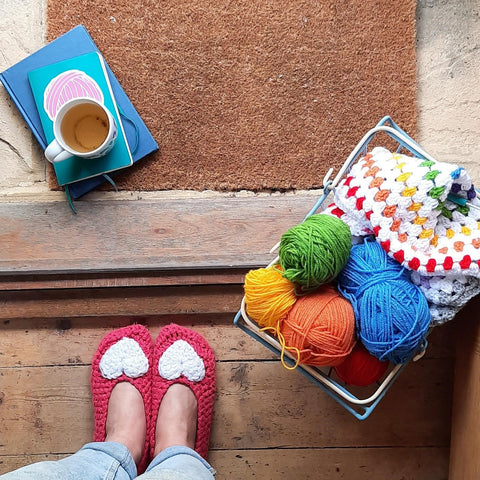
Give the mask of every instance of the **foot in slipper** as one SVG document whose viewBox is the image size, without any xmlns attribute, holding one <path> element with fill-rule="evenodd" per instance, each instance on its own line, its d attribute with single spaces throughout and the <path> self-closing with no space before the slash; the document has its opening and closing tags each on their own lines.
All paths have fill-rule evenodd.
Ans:
<svg viewBox="0 0 480 480">
<path fill-rule="evenodd" d="M 147 466 L 149 458 L 148 437 L 145 433 L 151 429 L 150 423 L 151 389 L 152 382 L 151 369 L 151 361 L 153 345 L 150 334 L 146 328 L 141 325 L 131 325 L 111 332 L 103 338 L 92 361 L 91 386 L 95 417 L 94 442 L 115 441 L 127 445 L 138 465 L 138 473 L 143 472 Z"/>
<path fill-rule="evenodd" d="M 152 372 L 152 421 L 149 433 L 151 454 L 152 458 L 164 448 L 174 445 L 185 445 L 195 449 L 202 457 L 207 458 L 216 384 L 215 373 L 215 357 L 209 345 L 201 335 L 187 328 L 172 324 L 161 329 L 154 346 Z"/>
</svg>

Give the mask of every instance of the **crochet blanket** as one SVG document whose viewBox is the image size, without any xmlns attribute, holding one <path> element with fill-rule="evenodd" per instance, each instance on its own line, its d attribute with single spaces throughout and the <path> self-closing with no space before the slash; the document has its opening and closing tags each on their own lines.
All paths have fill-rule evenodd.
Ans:
<svg viewBox="0 0 480 480">
<path fill-rule="evenodd" d="M 354 164 L 346 178 L 335 188 L 335 201 L 324 211 L 342 219 L 350 228 L 353 236 L 373 235 L 388 254 L 412 272 L 412 281 L 421 287 L 431 305 L 432 321 L 440 323 L 452 318 L 461 306 L 480 291 L 480 203 L 471 179 L 465 169 L 456 165 L 417 158 L 398 153 L 393 153 L 382 147 L 377 147 Z"/>
</svg>

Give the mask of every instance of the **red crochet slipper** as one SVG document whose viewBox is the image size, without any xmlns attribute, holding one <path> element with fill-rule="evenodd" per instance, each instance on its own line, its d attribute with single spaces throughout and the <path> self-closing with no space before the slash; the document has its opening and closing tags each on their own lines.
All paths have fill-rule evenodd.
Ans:
<svg viewBox="0 0 480 480">
<path fill-rule="evenodd" d="M 206 458 L 208 453 L 209 441 L 216 384 L 215 369 L 215 357 L 208 343 L 199 333 L 173 323 L 164 327 L 160 332 L 154 347 L 152 373 L 152 416 L 151 429 L 149 433 L 151 454 L 153 459 L 155 446 L 155 430 L 159 407 L 166 391 L 173 383 L 181 383 L 191 388 L 197 400 L 197 425 L 195 449 L 202 457 Z"/>
<path fill-rule="evenodd" d="M 149 331 L 143 325 L 135 324 L 111 332 L 103 338 L 92 361 L 91 386 L 95 420 L 94 437 L 94 442 L 101 442 L 105 440 L 106 434 L 106 423 L 109 399 L 114 386 L 120 382 L 126 381 L 135 386 L 142 396 L 146 414 L 147 432 L 150 428 L 151 417 L 150 413 L 151 399 L 151 363 L 153 344 Z M 148 435 L 147 433 L 143 452 L 142 457 L 137 468 L 139 474 L 145 470 L 149 461 Z"/>
</svg>

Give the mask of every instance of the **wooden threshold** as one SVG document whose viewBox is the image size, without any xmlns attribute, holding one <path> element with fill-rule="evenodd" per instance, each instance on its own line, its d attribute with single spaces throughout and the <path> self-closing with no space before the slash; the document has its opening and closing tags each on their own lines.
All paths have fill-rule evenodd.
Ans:
<svg viewBox="0 0 480 480">
<path fill-rule="evenodd" d="M 126 200 L 105 199 L 76 202 L 77 215 L 73 214 L 66 202 L 51 201 L 31 202 L 1 202 L 0 209 L 0 298 L 3 307 L 0 319 L 37 318 L 67 316 L 145 315 L 167 313 L 202 313 L 231 311 L 240 301 L 244 275 L 249 269 L 267 265 L 276 255 L 269 252 L 287 229 L 301 222 L 316 200 L 315 196 L 307 193 L 299 195 L 244 196 L 170 199 Z"/>
</svg>

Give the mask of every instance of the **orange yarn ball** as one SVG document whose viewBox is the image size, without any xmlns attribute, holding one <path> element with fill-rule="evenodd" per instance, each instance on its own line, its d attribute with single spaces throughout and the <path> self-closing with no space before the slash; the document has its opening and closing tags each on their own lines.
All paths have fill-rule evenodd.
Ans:
<svg viewBox="0 0 480 480">
<path fill-rule="evenodd" d="M 290 348 L 297 348 L 299 352 L 299 364 L 322 366 L 335 366 L 342 362 L 346 356 L 350 354 L 356 342 L 355 335 L 355 321 L 353 309 L 349 301 L 345 299 L 330 285 L 326 285 L 319 290 L 299 298 L 285 318 L 280 329 L 285 341 L 285 345 Z"/>
<path fill-rule="evenodd" d="M 267 327 L 276 328 L 278 322 L 283 320 L 295 302 L 297 298 L 294 291 L 294 284 L 283 277 L 281 268 L 276 266 L 249 271 L 245 278 L 244 286 L 246 309 L 250 318 L 263 328 Z"/>
</svg>

